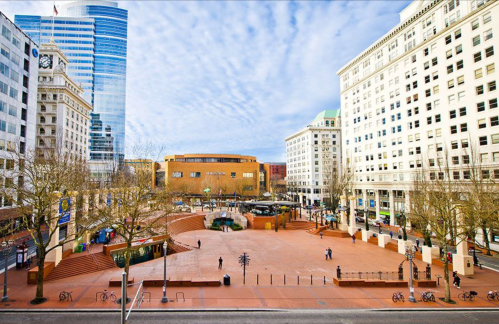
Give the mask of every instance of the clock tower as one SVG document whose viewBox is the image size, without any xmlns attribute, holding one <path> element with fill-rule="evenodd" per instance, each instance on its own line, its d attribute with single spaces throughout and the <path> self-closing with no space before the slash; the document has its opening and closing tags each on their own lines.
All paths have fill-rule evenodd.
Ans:
<svg viewBox="0 0 499 324">
<path fill-rule="evenodd" d="M 57 71 L 58 72 L 62 72 L 66 73 L 66 68 L 69 61 L 55 43 L 51 42 L 50 44 L 42 44 L 40 49 L 39 62 L 39 73 L 53 72 Z"/>
</svg>

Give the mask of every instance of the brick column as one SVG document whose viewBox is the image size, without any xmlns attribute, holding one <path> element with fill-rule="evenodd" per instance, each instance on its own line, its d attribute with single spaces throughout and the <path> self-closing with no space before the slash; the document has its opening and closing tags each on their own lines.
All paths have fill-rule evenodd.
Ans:
<svg viewBox="0 0 499 324">
<path fill-rule="evenodd" d="M 47 224 L 49 227 L 49 231 L 54 233 L 52 236 L 47 249 L 49 249 L 59 244 L 59 227 L 58 223 L 59 219 L 58 214 L 59 216 L 59 205 L 62 194 L 59 192 L 52 192 L 51 195 L 51 199 L 53 202 L 50 212 L 51 220 L 49 224 Z M 56 267 L 62 259 L 62 247 L 60 246 L 50 251 L 46 256 L 46 262 L 54 262 Z"/>
</svg>

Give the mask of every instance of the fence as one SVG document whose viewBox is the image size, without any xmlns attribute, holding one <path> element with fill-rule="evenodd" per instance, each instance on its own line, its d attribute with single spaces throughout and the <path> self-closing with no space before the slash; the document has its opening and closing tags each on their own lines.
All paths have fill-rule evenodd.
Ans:
<svg viewBox="0 0 499 324">
<path fill-rule="evenodd" d="M 341 275 L 337 278 L 340 279 L 353 279 L 376 280 L 385 280 L 389 281 L 398 280 L 403 280 L 403 273 L 401 278 L 400 273 L 396 271 L 388 272 L 380 272 L 382 271 L 374 272 L 362 272 L 358 271 L 360 272 L 341 272 Z"/>
</svg>

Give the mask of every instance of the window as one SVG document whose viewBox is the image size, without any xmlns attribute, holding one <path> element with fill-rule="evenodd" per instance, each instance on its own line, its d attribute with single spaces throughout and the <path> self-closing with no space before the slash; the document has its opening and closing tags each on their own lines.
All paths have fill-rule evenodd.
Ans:
<svg viewBox="0 0 499 324">
<path fill-rule="evenodd" d="M 432 106 L 431 102 L 426 104 L 427 111 L 428 111 L 432 110 Z"/>
<path fill-rule="evenodd" d="M 483 21 L 484 25 L 490 22 L 491 20 L 491 13 L 489 12 L 483 15 Z"/>
<path fill-rule="evenodd" d="M 172 178 L 182 178 L 183 176 L 183 172 L 172 172 Z"/>
<path fill-rule="evenodd" d="M 432 117 L 430 116 L 431 117 L 427 117 L 427 125 L 433 124 L 432 123 Z"/>
<path fill-rule="evenodd" d="M 438 60 L 436 56 L 435 58 L 432 59 L 432 66 L 436 66 L 438 64 Z"/>
<path fill-rule="evenodd" d="M 455 30 L 454 37 L 456 40 L 460 38 L 461 36 L 461 29 L 460 29 L 456 31 Z"/>
<path fill-rule="evenodd" d="M 447 65 L 447 73 L 449 74 L 453 72 L 453 65 L 449 65 L 448 67 Z"/>
<path fill-rule="evenodd" d="M 467 123 L 462 123 L 460 126 L 461 132 L 467 132 Z"/>
<path fill-rule="evenodd" d="M 491 81 L 493 82 L 489 82 L 488 85 L 488 91 L 495 91 L 496 89 L 496 81 Z"/>
<path fill-rule="evenodd" d="M 459 76 L 457 79 L 457 84 L 460 85 L 464 84 L 464 76 Z"/>
<path fill-rule="evenodd" d="M 431 96 L 431 89 L 427 89 L 425 92 L 426 96 L 427 97 Z"/>
<path fill-rule="evenodd" d="M 425 76 L 425 83 L 429 83 L 430 81 L 430 76 L 428 75 L 429 76 Z"/>
<path fill-rule="evenodd" d="M 5 46 L 2 43 L 1 47 L 1 51 L 0 49 L 1 54 L 7 58 L 11 59 L 10 58 L 10 49 Z"/>
<path fill-rule="evenodd" d="M 487 136 L 483 136 L 479 137 L 479 145 L 482 146 L 487 145 Z"/>
<path fill-rule="evenodd" d="M 481 52 L 477 52 L 479 53 L 475 53 L 474 56 L 474 61 L 475 63 L 481 61 L 482 57 L 481 59 Z"/>
<path fill-rule="evenodd" d="M 424 68 L 425 70 L 429 69 L 429 62 L 425 62 L 424 64 Z"/>
<path fill-rule="evenodd" d="M 469 146 L 468 139 L 464 139 L 462 140 L 461 141 L 461 147 L 464 148 L 468 148 Z"/>
<path fill-rule="evenodd" d="M 454 88 L 454 80 L 452 79 L 448 81 L 448 89 Z"/>
<path fill-rule="evenodd" d="M 451 144 L 451 148 L 454 149 L 458 149 L 458 142 L 456 141 L 452 141 Z"/>
<path fill-rule="evenodd" d="M 462 54 L 462 45 L 458 45 L 455 49 L 456 51 L 456 55 L 460 54 L 461 52 Z"/>
<path fill-rule="evenodd" d="M 445 44 L 448 44 L 452 42 L 452 35 L 449 35 L 445 37 Z"/>
<path fill-rule="evenodd" d="M 493 155 L 493 162 L 499 162 L 499 152 L 494 152 Z"/>
<path fill-rule="evenodd" d="M 489 57 L 494 55 L 494 49 L 492 45 L 491 47 L 490 47 L 486 49 L 485 48 L 485 53 L 486 57 Z"/>
<path fill-rule="evenodd" d="M 453 171 L 453 179 L 455 180 L 459 180 L 460 178 L 460 172 L 458 171 Z"/>
<path fill-rule="evenodd" d="M 464 66 L 463 60 L 461 60 L 456 63 L 457 70 L 462 69 Z"/>
<path fill-rule="evenodd" d="M 497 116 L 493 116 L 495 117 L 491 117 L 490 120 L 490 125 L 491 127 L 498 126 L 499 124 L 499 117 Z"/>
<path fill-rule="evenodd" d="M 456 134 L 457 132 L 457 126 L 453 125 L 455 126 L 451 126 L 450 129 L 450 133 L 452 134 Z"/>
<path fill-rule="evenodd" d="M 498 107 L 497 100 L 497 98 L 489 100 L 489 109 L 493 109 Z"/>
<path fill-rule="evenodd" d="M 485 118 L 481 118 L 483 119 L 479 119 L 478 122 L 478 127 L 479 129 L 486 128 L 486 122 Z"/>
<path fill-rule="evenodd" d="M 243 173 L 243 177 L 246 178 L 253 178 L 253 173 Z"/>
<path fill-rule="evenodd" d="M 477 86 L 476 89 L 476 94 L 479 95 L 483 94 L 484 92 L 484 90 L 483 85 L 479 85 L 481 86 Z"/>
<path fill-rule="evenodd" d="M 432 74 L 433 80 L 437 80 L 438 78 L 438 72 L 433 72 Z"/>
<path fill-rule="evenodd" d="M 199 172 L 191 172 L 190 175 L 191 178 L 199 178 L 201 177 L 201 173 Z"/>
<path fill-rule="evenodd" d="M 453 119 L 457 117 L 456 110 L 453 110 L 449 112 L 450 118 L 451 119 Z"/>
<path fill-rule="evenodd" d="M 10 42 L 11 38 L 11 32 L 4 24 L 2 27 L 2 36 L 3 36 L 9 40 Z"/>
<path fill-rule="evenodd" d="M 492 38 L 493 38 L 493 34 L 492 29 L 490 29 L 484 32 L 484 40 L 486 41 Z"/>
<path fill-rule="evenodd" d="M 469 164 L 469 155 L 463 155 L 462 158 L 463 164 Z"/>
<path fill-rule="evenodd" d="M 471 27 L 472 25 L 472 30 L 476 30 L 479 26 L 479 20 L 477 19 L 473 21 L 472 20 Z"/>
<path fill-rule="evenodd" d="M 492 144 L 499 144 L 499 133 L 497 134 L 492 134 L 491 136 L 491 140 Z"/>
<path fill-rule="evenodd" d="M 430 49 L 426 48 L 424 50 L 424 55 L 427 56 L 429 55 L 429 50 Z"/>
<path fill-rule="evenodd" d="M 495 64 L 493 63 L 491 64 L 490 64 L 486 66 L 487 73 L 488 74 L 486 75 L 491 74 L 495 72 Z"/>
<path fill-rule="evenodd" d="M 466 111 L 466 107 L 461 108 L 459 109 L 460 117 L 466 116 L 467 112 Z"/>
<path fill-rule="evenodd" d="M 435 116 L 435 122 L 437 123 L 441 122 L 441 116 L 442 115 L 438 114 L 436 115 Z"/>
<path fill-rule="evenodd" d="M 458 165 L 459 163 L 459 157 L 457 156 L 453 156 L 452 159 L 452 164 L 454 165 Z"/>
<path fill-rule="evenodd" d="M 452 50 L 448 50 L 446 53 L 446 58 L 448 59 L 452 58 L 453 54 L 453 51 Z"/>
<path fill-rule="evenodd" d="M 480 112 L 485 111 L 485 103 L 483 102 L 479 103 L 477 103 L 477 111 Z"/>
<path fill-rule="evenodd" d="M 483 68 L 480 68 L 474 71 L 475 77 L 475 79 L 478 79 L 482 77 L 483 76 L 482 69 Z"/>
<path fill-rule="evenodd" d="M 473 42 L 473 46 L 476 46 L 480 44 L 480 35 L 476 35 L 478 36 L 473 37 L 472 42 Z"/>
</svg>

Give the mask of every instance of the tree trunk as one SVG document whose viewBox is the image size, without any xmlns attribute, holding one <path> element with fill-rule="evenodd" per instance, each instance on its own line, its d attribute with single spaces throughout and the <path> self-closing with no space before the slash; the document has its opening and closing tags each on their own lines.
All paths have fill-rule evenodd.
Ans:
<svg viewBox="0 0 499 324">
<path fill-rule="evenodd" d="M 43 292 L 44 286 L 43 288 L 44 282 L 44 270 L 45 256 L 45 252 L 40 249 L 39 254 L 39 264 L 38 268 L 37 285 L 36 291 L 35 302 L 40 302 L 44 299 Z"/>
<path fill-rule="evenodd" d="M 450 288 L 449 275 L 449 271 L 447 255 L 447 246 L 445 243 L 444 248 L 444 258 L 443 262 L 444 268 L 444 272 L 445 292 L 445 302 L 449 302 L 451 301 Z"/>
<path fill-rule="evenodd" d="M 428 230 L 426 229 L 425 228 L 423 235 L 424 235 L 424 239 L 426 244 L 428 247 L 432 247 L 431 235 L 430 234 Z"/>
<path fill-rule="evenodd" d="M 127 242 L 127 246 L 125 252 L 125 263 L 124 270 L 126 274 L 126 284 L 128 284 L 129 272 L 130 263 L 131 255 L 131 250 L 132 252 L 131 245 L 131 241 L 129 242 Z"/>
<path fill-rule="evenodd" d="M 490 256 L 491 254 L 490 245 L 489 236 L 488 238 L 487 228 L 485 227 L 481 227 L 484 239 L 485 246 L 487 250 L 487 251 L 486 255 Z"/>
</svg>

